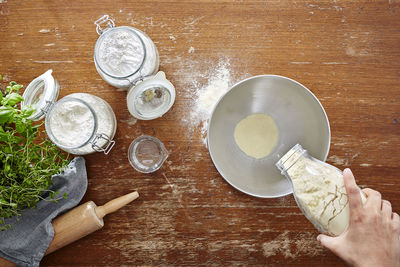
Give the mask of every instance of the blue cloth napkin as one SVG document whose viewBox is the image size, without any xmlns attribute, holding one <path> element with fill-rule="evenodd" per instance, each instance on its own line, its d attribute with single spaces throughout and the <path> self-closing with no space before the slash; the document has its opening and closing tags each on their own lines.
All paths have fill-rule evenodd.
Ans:
<svg viewBox="0 0 400 267">
<path fill-rule="evenodd" d="M 54 236 L 54 230 L 51 223 L 54 218 L 75 206 L 82 200 L 87 188 L 87 176 L 84 157 L 76 157 L 70 163 L 65 171 L 52 177 L 53 181 L 52 191 L 58 190 L 62 197 L 65 191 L 67 194 L 67 199 L 63 198 L 56 203 L 49 201 L 41 201 L 37 203 L 37 208 L 24 210 L 18 220 L 13 217 L 5 221 L 13 225 L 12 229 L 4 231 L 0 231 L 0 257 L 4 258 L 15 263 L 19 266 L 24 267 L 34 267 L 38 266 Z"/>
</svg>

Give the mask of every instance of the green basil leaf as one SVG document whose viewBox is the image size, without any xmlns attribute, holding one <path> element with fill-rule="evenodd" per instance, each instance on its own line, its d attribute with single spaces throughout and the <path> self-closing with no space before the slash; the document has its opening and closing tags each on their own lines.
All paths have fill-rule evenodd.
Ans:
<svg viewBox="0 0 400 267">
<path fill-rule="evenodd" d="M 13 118 L 14 112 L 15 112 L 13 108 L 11 107 L 1 106 L 0 109 L 0 123 L 4 123 L 8 121 Z"/>
<path fill-rule="evenodd" d="M 17 120 L 15 124 L 16 128 L 16 131 L 20 133 L 23 133 L 24 132 L 26 128 L 26 124 L 21 121 L 22 120 Z"/>
<path fill-rule="evenodd" d="M 22 101 L 23 101 L 23 97 L 17 93 L 11 93 L 7 95 L 6 95 L 2 101 L 3 105 L 6 105 L 13 106 Z"/>
<path fill-rule="evenodd" d="M 22 117 L 27 118 L 33 114 L 35 112 L 36 108 L 30 105 L 29 105 L 22 107 L 21 113 Z"/>
<path fill-rule="evenodd" d="M 12 88 L 14 91 L 19 91 L 23 86 L 19 84 L 15 84 L 17 85 L 13 85 Z"/>
<path fill-rule="evenodd" d="M 8 141 L 8 135 L 6 133 L 2 132 L 0 132 L 0 141 L 4 142 Z"/>
</svg>

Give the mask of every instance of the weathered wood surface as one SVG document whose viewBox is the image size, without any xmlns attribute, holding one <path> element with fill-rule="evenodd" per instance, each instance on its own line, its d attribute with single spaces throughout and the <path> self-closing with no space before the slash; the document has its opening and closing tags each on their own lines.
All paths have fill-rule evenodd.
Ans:
<svg viewBox="0 0 400 267">
<path fill-rule="evenodd" d="M 331 150 L 328 161 L 341 168 L 352 167 L 360 185 L 374 188 L 382 192 L 384 197 L 392 202 L 394 210 L 400 211 L 399 177 L 400 141 L 400 1 L 123 1 L 22 1 L 0 0 L 0 73 L 4 75 L 5 81 L 16 80 L 26 85 L 34 78 L 50 68 L 61 85 L 61 96 L 76 92 L 87 92 L 102 97 L 112 106 L 119 121 L 115 139 L 117 144 L 108 157 L 99 153 L 86 157 L 89 180 L 88 191 L 83 201 L 91 200 L 100 205 L 111 199 L 137 189 L 141 197 L 129 206 L 106 218 L 103 229 L 43 259 L 42 266 L 219 265 L 335 266 L 342 265 L 342 261 L 316 243 L 317 232 L 302 215 L 291 196 L 275 199 L 258 199 L 238 192 L 224 181 L 217 172 L 202 141 L 199 124 L 189 122 L 196 89 L 206 85 L 209 75 L 221 61 L 225 62 L 231 74 L 231 83 L 253 75 L 273 73 L 290 77 L 306 85 L 320 99 L 330 119 L 332 134 Z M 110 14 L 118 25 L 130 25 L 145 31 L 154 41 L 159 49 L 161 62 L 160 68 L 176 86 L 177 98 L 172 110 L 161 119 L 135 122 L 129 114 L 125 104 L 126 92 L 115 89 L 104 82 L 96 72 L 93 61 L 93 47 L 98 37 L 92 22 L 104 14 Z M 162 169 L 153 174 L 140 174 L 131 168 L 127 159 L 127 150 L 131 141 L 141 134 L 154 135 L 164 142 L 171 154 Z"/>
</svg>

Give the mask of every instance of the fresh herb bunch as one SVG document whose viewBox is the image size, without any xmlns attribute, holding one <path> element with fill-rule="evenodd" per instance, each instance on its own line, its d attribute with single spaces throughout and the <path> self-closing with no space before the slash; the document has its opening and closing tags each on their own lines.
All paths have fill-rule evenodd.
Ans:
<svg viewBox="0 0 400 267">
<path fill-rule="evenodd" d="M 20 102 L 24 100 L 18 91 L 23 87 L 15 82 L 10 82 L 9 86 L 0 89 L 0 230 L 6 230 L 13 226 L 5 223 L 5 219 L 14 216 L 20 216 L 23 209 L 35 207 L 37 202 L 44 199 L 47 195 L 51 197 L 52 201 L 57 202 L 56 196 L 58 192 L 49 189 L 52 184 L 51 175 L 59 173 L 65 168 L 68 163 L 68 155 L 60 151 L 46 136 L 45 131 L 40 128 L 43 123 L 39 124 L 35 124 L 28 117 L 32 115 L 35 110 L 33 106 L 25 106 L 20 109 Z"/>
</svg>

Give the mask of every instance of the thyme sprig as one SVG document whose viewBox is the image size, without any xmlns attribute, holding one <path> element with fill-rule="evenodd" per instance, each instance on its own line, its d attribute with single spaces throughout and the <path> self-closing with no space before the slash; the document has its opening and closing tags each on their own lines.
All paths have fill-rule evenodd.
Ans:
<svg viewBox="0 0 400 267">
<path fill-rule="evenodd" d="M 13 226 L 6 223 L 5 219 L 14 216 L 20 216 L 22 210 L 36 206 L 37 202 L 45 200 L 48 195 L 52 200 L 56 202 L 62 197 L 66 198 L 67 195 L 59 196 L 57 191 L 50 190 L 52 183 L 51 177 L 55 174 L 59 173 L 65 168 L 68 163 L 68 155 L 60 151 L 46 136 L 45 132 L 41 127 L 43 123 L 36 124 L 28 118 L 36 111 L 34 107 L 25 105 L 20 109 L 20 103 L 24 99 L 18 92 L 23 86 L 15 82 L 11 82 L 6 88 L 0 88 L 0 230 L 6 230 Z"/>
</svg>

